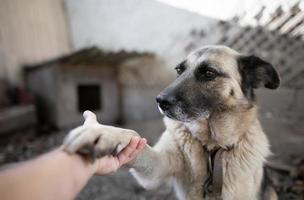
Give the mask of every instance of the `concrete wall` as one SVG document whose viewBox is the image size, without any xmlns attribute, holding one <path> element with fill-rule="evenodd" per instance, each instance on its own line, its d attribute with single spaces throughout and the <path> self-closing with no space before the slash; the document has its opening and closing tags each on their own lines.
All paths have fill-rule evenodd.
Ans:
<svg viewBox="0 0 304 200">
<path fill-rule="evenodd" d="M 66 0 L 68 14 L 71 26 L 71 30 L 74 48 L 78 49 L 90 45 L 98 45 L 107 50 L 118 50 L 122 49 L 127 50 L 146 51 L 150 51 L 165 59 L 169 66 L 174 64 L 185 55 L 183 49 L 180 49 L 180 44 L 187 43 L 188 38 L 188 34 L 192 29 L 204 27 L 211 31 L 212 24 L 216 23 L 216 20 L 173 7 L 154 0 L 145 1 L 141 0 L 85 0 Z"/>
<path fill-rule="evenodd" d="M 57 114 L 57 125 L 61 128 L 67 128 L 78 125 L 83 122 L 82 113 L 78 111 L 77 84 L 100 84 L 102 88 L 101 89 L 101 94 L 102 110 L 99 112 L 95 112 L 99 120 L 106 124 L 111 124 L 116 122 L 119 118 L 119 102 L 118 98 L 119 96 L 118 91 L 117 72 L 114 67 L 90 66 L 82 65 L 78 66 L 72 65 L 74 66 L 61 66 L 57 74 L 57 91 L 58 95 L 56 100 L 57 102 L 56 106 Z"/>
<path fill-rule="evenodd" d="M 258 97 L 258 102 L 260 106 L 260 114 L 262 118 L 266 118 L 267 120 L 271 120 L 284 122 L 289 121 L 298 122 L 302 123 L 304 118 L 304 107 L 303 103 L 304 97 L 304 90 L 296 90 L 285 88 L 281 88 L 277 90 L 272 90 L 262 89 L 257 91 Z"/>
<path fill-rule="evenodd" d="M 68 53 L 70 49 L 69 39 L 67 26 L 63 0 L 0 0 L 0 15 L 0 78 L 8 78 L 10 82 L 17 83 L 21 81 L 20 70 L 20 65 L 27 64 L 38 62 L 58 56 L 64 53 Z"/>
<path fill-rule="evenodd" d="M 174 77 L 170 77 L 168 71 L 164 62 L 158 58 L 151 56 L 152 57 L 147 56 L 136 59 L 132 59 L 120 66 L 119 76 L 119 80 L 121 85 L 122 91 L 122 117 L 125 123 L 140 121 L 144 121 L 162 117 L 161 116 L 156 103 L 156 97 L 159 93 Z"/>
</svg>

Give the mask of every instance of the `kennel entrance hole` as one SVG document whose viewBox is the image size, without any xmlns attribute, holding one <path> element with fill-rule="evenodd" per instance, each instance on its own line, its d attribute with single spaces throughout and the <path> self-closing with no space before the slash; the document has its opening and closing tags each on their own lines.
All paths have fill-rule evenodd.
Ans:
<svg viewBox="0 0 304 200">
<path fill-rule="evenodd" d="M 86 111 L 84 110 L 99 111 L 102 109 L 101 86 L 100 84 L 82 84 L 84 85 L 79 85 L 77 86 L 78 102 L 78 111 L 81 112 Z"/>
</svg>

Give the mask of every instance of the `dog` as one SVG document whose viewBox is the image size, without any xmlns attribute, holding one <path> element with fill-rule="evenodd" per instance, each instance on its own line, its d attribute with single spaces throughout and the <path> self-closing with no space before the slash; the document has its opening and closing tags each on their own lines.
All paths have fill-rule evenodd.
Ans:
<svg viewBox="0 0 304 200">
<path fill-rule="evenodd" d="M 263 167 L 267 157 L 271 154 L 268 140 L 260 124 L 257 114 L 257 106 L 255 94 L 255 89 L 262 87 L 275 90 L 280 84 L 280 78 L 274 67 L 268 62 L 254 55 L 244 55 L 226 46 L 215 45 L 202 47 L 189 54 L 176 68 L 177 76 L 176 80 L 163 90 L 156 98 L 160 111 L 164 116 L 164 121 L 166 129 L 153 149 L 148 144 L 140 154 L 128 165 L 132 174 L 144 188 L 154 188 L 166 181 L 173 185 L 177 198 L 181 200 L 221 199 L 226 200 L 241 200 L 276 199 L 276 195 L 273 189 L 263 184 L 264 171 Z M 86 112 L 88 116 L 84 125 L 71 131 L 64 142 L 64 149 L 70 153 L 79 153 L 99 157 L 109 153 L 115 154 L 122 150 L 129 142 L 131 137 L 138 134 L 131 130 L 101 125 L 97 121 L 93 113 Z M 218 194 L 212 194 L 213 190 L 219 190 Z"/>
</svg>

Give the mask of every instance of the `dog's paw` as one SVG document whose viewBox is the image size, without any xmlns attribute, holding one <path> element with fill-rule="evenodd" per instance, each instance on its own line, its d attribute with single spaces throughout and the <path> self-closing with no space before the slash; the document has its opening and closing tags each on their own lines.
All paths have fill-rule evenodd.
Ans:
<svg viewBox="0 0 304 200">
<path fill-rule="evenodd" d="M 123 129 L 109 126 L 105 126 L 98 123 L 95 116 L 92 112 L 86 111 L 84 113 L 85 121 L 84 125 L 81 126 L 72 130 L 65 139 L 63 145 L 64 150 L 70 153 L 78 153 L 82 155 L 91 160 L 110 154 L 115 155 L 121 151 L 124 147 L 128 145 L 132 136 L 137 136 L 138 134 L 131 130 Z"/>
<path fill-rule="evenodd" d="M 63 144 L 64 150 L 72 154 L 73 153 L 78 153 L 84 156 L 93 160 L 96 158 L 101 157 L 108 154 L 113 154 L 115 149 L 115 148 L 109 140 L 108 137 L 103 137 L 105 131 L 103 131 L 102 127 L 97 127 L 100 125 L 83 125 L 83 126 L 73 129 L 68 135 Z"/>
</svg>

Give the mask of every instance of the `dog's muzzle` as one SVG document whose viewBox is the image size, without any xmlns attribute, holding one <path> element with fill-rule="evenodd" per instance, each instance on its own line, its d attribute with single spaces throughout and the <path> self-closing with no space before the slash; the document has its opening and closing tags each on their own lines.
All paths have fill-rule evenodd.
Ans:
<svg viewBox="0 0 304 200">
<path fill-rule="evenodd" d="M 158 105 L 162 111 L 166 111 L 170 109 L 176 102 L 175 98 L 170 97 L 162 95 L 158 95 L 156 98 L 156 103 L 157 101 Z"/>
<path fill-rule="evenodd" d="M 162 95 L 158 95 L 156 98 L 157 104 L 158 102 L 158 106 L 160 109 L 161 113 L 162 113 L 169 110 L 171 108 L 176 104 L 176 99 L 173 97 Z"/>
</svg>

